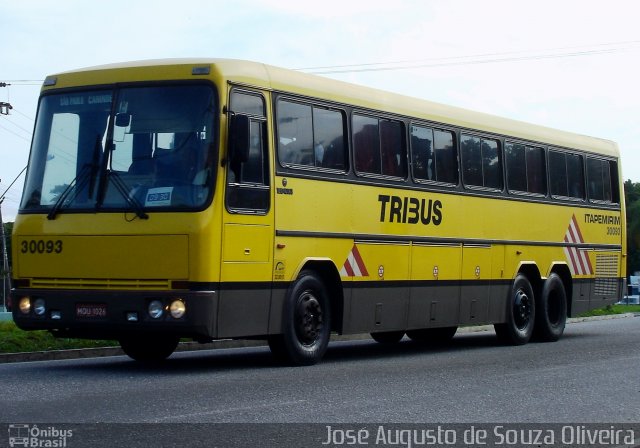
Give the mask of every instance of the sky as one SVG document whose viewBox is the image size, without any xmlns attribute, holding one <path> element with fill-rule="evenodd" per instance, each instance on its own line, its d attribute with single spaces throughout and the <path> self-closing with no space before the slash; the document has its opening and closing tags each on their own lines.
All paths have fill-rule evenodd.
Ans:
<svg viewBox="0 0 640 448">
<path fill-rule="evenodd" d="M 0 101 L 13 105 L 8 115 L 0 115 L 0 197 L 17 176 L 18 180 L 7 192 L 1 208 L 4 222 L 15 219 L 25 177 L 18 174 L 26 167 L 40 87 L 46 75 L 82 67 L 134 60 L 193 57 L 246 59 L 299 70 L 434 101 L 615 141 L 621 146 L 623 177 L 640 183 L 640 87 L 640 2 L 633 0 L 393 0 L 325 0 L 319 3 L 296 0 L 171 0 L 94 2 L 85 0 L 0 0 L 0 82 L 12 84 L 0 89 Z"/>
</svg>

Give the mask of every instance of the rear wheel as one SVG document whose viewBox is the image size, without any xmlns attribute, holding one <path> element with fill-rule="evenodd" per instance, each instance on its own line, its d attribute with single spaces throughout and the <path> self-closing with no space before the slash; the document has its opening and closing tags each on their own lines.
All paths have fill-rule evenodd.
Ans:
<svg viewBox="0 0 640 448">
<path fill-rule="evenodd" d="M 388 332 L 383 332 L 371 333 L 371 337 L 377 342 L 383 344 L 394 344 L 399 342 L 404 336 L 404 331 L 392 331 Z"/>
<path fill-rule="evenodd" d="M 303 271 L 288 292 L 283 312 L 283 334 L 269 336 L 268 342 L 273 355 L 279 360 L 292 365 L 311 365 L 320 361 L 326 351 L 330 337 L 330 309 L 328 295 L 322 281 L 313 271 Z"/>
<path fill-rule="evenodd" d="M 458 327 L 454 326 L 455 327 L 450 327 L 434 328 L 413 330 L 407 331 L 407 336 L 413 341 L 422 344 L 436 345 L 441 344 L 445 344 L 451 340 L 457 331 Z"/>
<path fill-rule="evenodd" d="M 557 341 L 562 335 L 566 324 L 567 314 L 567 299 L 564 285 L 560 277 L 553 272 L 547 279 L 544 284 L 541 296 L 536 304 L 537 308 L 535 318 L 535 324 L 534 335 L 535 339 L 542 341 L 549 342 Z"/>
<path fill-rule="evenodd" d="M 535 320 L 535 300 L 532 286 L 526 276 L 522 274 L 518 274 L 511 288 L 507 309 L 507 321 L 504 323 L 494 325 L 496 334 L 501 341 L 513 345 L 522 345 L 527 343 L 531 338 L 533 331 Z"/>
<path fill-rule="evenodd" d="M 137 361 L 147 363 L 152 363 L 164 361 L 167 358 L 175 351 L 179 341 L 179 337 L 169 336 L 163 336 L 146 335 L 142 336 L 131 336 L 120 339 L 120 345 L 124 352 L 131 358 Z"/>
</svg>

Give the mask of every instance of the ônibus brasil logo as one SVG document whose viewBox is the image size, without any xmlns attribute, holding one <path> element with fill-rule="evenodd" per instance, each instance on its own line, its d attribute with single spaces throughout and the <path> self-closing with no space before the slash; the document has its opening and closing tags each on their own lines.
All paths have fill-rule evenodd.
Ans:
<svg viewBox="0 0 640 448">
<path fill-rule="evenodd" d="M 12 447 L 64 448 L 68 446 L 68 441 L 73 435 L 73 430 L 67 429 L 61 429 L 51 426 L 41 428 L 36 425 L 22 424 L 10 424 L 8 428 L 9 438 L 9 446 Z"/>
</svg>

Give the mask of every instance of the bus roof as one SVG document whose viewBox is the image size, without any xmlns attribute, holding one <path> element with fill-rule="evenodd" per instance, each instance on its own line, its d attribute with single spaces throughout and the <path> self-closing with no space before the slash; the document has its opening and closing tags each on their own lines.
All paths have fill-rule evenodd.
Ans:
<svg viewBox="0 0 640 448">
<path fill-rule="evenodd" d="M 46 86 L 42 89 L 92 85 L 131 81 L 194 79 L 193 68 L 210 67 L 210 74 L 221 80 L 312 97 L 326 101 L 348 104 L 357 107 L 392 113 L 428 121 L 456 126 L 473 130 L 569 148 L 583 150 L 613 157 L 619 157 L 617 144 L 608 140 L 582 135 L 434 102 L 318 76 L 255 62 L 230 59 L 171 59 L 136 61 L 91 67 L 60 73 L 47 78 L 56 78 L 55 86 Z"/>
</svg>

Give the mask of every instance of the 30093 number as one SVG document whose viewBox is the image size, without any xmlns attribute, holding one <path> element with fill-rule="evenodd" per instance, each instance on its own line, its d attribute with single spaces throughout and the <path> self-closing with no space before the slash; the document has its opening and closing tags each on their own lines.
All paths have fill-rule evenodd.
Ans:
<svg viewBox="0 0 640 448">
<path fill-rule="evenodd" d="M 619 227 L 607 227 L 607 235 L 621 235 L 621 228 Z"/>
<path fill-rule="evenodd" d="M 23 240 L 21 243 L 21 254 L 53 254 L 51 253 L 60 254 L 63 250 L 63 242 L 60 240 Z"/>
</svg>

